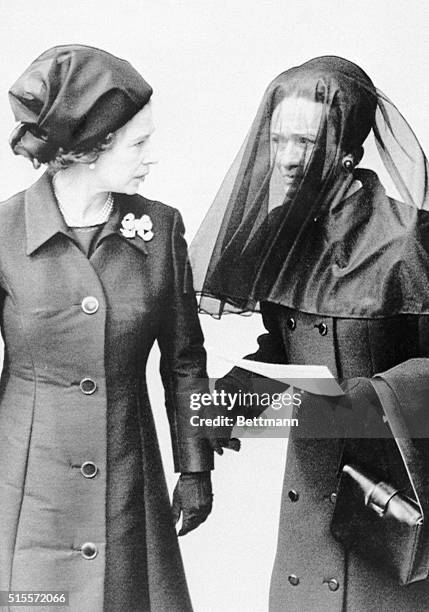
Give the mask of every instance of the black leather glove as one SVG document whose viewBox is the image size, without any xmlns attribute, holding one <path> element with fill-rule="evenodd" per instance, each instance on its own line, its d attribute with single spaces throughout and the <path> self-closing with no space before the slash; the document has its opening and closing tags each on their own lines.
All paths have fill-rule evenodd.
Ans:
<svg viewBox="0 0 429 612">
<path fill-rule="evenodd" d="M 238 452 L 241 447 L 241 443 L 239 439 L 235 438 L 218 438 L 213 435 L 209 428 L 206 428 L 207 436 L 206 438 L 209 445 L 213 451 L 220 455 L 223 455 L 223 448 L 229 449 Z"/>
<path fill-rule="evenodd" d="M 211 475 L 210 471 L 202 472 L 181 474 L 179 478 L 173 493 L 172 509 L 174 524 L 177 524 L 182 514 L 182 525 L 178 535 L 182 536 L 193 530 L 206 520 L 212 509 L 213 496 L 212 492 Z"/>
<path fill-rule="evenodd" d="M 229 419 L 229 425 L 225 425 L 218 427 L 205 425 L 205 437 L 209 445 L 213 451 L 220 455 L 224 453 L 224 448 L 238 452 L 241 447 L 241 443 L 239 439 L 235 438 L 230 438 L 237 415 L 234 411 L 229 410 L 227 405 L 211 406 L 207 408 L 205 417 L 214 418 L 219 416 L 225 419 Z M 225 391 L 236 392 L 235 387 L 230 388 L 224 383 L 223 379 L 219 379 L 214 386 L 217 391 Z"/>
</svg>

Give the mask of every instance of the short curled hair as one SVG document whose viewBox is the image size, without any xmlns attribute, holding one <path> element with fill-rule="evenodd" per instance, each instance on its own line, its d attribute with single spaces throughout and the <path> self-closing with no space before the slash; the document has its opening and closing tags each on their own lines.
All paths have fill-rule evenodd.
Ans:
<svg viewBox="0 0 429 612">
<path fill-rule="evenodd" d="M 57 152 L 54 158 L 48 162 L 48 168 L 52 175 L 59 171 L 67 168 L 77 163 L 84 164 L 90 164 L 96 162 L 100 155 L 100 153 L 111 148 L 114 138 L 114 133 L 109 133 L 104 139 L 93 145 L 90 149 L 75 151 L 71 150 L 67 151 L 60 147 Z"/>
</svg>

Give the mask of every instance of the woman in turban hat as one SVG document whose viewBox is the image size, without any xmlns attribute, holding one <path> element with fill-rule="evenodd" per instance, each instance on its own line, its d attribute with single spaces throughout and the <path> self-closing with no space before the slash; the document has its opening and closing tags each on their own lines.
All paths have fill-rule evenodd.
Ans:
<svg viewBox="0 0 429 612">
<path fill-rule="evenodd" d="M 191 610 L 147 389 L 144 369 L 152 346 L 157 340 L 161 353 L 161 368 L 176 471 L 181 473 L 173 498 L 173 512 L 176 522 L 183 513 L 182 535 L 198 526 L 210 514 L 212 501 L 210 474 L 213 465 L 212 450 L 204 440 L 196 437 L 189 424 L 189 394 L 206 390 L 205 355 L 194 293 L 182 289 L 188 254 L 180 212 L 136 193 L 155 160 L 150 141 L 154 127 L 151 111 L 151 87 L 129 63 L 94 47 L 67 45 L 49 49 L 34 61 L 10 89 L 10 102 L 18 124 L 9 140 L 14 153 L 29 158 L 36 168 L 45 163 L 49 168 L 34 185 L 1 205 L 0 290 L 5 357 L 1 383 L 0 416 L 0 589 L 4 591 L 68 591 L 71 610 L 94 612 Z"/>
</svg>

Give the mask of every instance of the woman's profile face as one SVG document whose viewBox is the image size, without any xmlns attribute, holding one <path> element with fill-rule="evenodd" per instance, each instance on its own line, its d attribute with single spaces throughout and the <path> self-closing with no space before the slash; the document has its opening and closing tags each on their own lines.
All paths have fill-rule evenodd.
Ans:
<svg viewBox="0 0 429 612">
<path fill-rule="evenodd" d="M 317 138 L 322 115 L 323 104 L 301 97 L 285 97 L 277 106 L 272 115 L 270 127 L 270 146 L 271 162 L 279 172 L 286 193 L 294 181 L 298 180 L 302 175 L 308 163 L 314 148 Z"/>
<path fill-rule="evenodd" d="M 131 195 L 137 192 L 141 183 L 149 172 L 151 164 L 157 163 L 152 150 L 151 136 L 155 128 L 152 117 L 151 103 L 149 103 L 140 111 L 125 125 L 115 132 L 112 146 L 101 153 L 95 165 L 94 176 L 99 187 L 103 190 Z"/>
</svg>

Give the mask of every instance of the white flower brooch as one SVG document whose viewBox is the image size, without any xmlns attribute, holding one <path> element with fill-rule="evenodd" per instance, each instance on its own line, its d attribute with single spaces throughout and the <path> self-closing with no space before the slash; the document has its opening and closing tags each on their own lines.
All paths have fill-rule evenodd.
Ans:
<svg viewBox="0 0 429 612">
<path fill-rule="evenodd" d="M 136 219 L 134 213 L 127 213 L 122 220 L 122 226 L 119 231 L 127 238 L 135 238 L 136 234 L 141 237 L 145 241 L 151 241 L 155 233 L 152 232 L 153 224 L 149 215 L 145 214 L 139 219 Z"/>
</svg>

